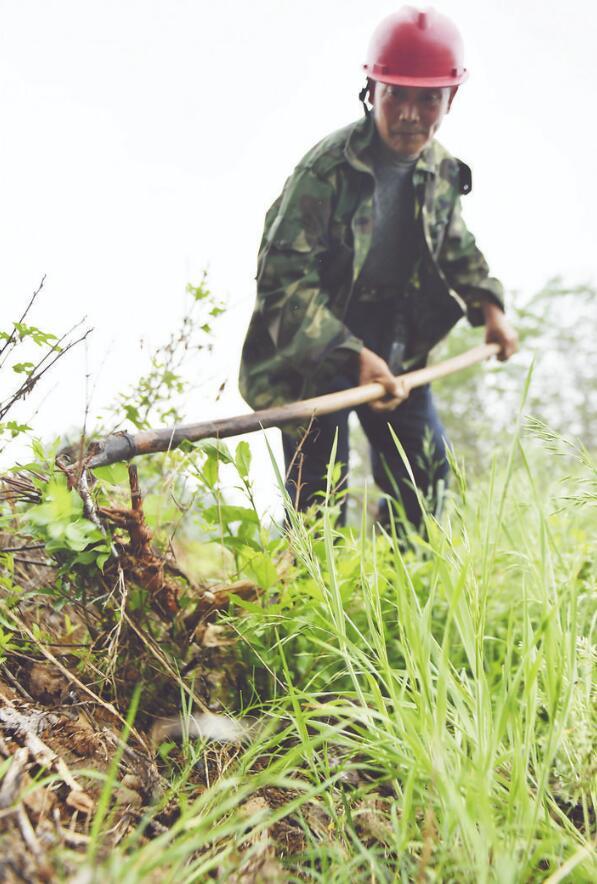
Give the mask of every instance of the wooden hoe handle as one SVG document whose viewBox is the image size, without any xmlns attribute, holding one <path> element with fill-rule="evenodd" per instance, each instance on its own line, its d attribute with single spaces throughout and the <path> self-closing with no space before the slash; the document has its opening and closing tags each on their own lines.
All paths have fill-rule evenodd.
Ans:
<svg viewBox="0 0 597 884">
<path fill-rule="evenodd" d="M 87 466 L 91 468 L 109 465 L 119 461 L 126 461 L 137 455 L 147 454 L 174 449 L 184 441 L 194 442 L 207 438 L 222 438 L 244 434 L 272 427 L 279 427 L 291 422 L 308 420 L 317 415 L 327 414 L 371 402 L 385 397 L 385 387 L 380 383 L 375 382 L 317 397 L 234 417 L 204 422 L 143 431 L 133 435 L 123 432 L 114 433 L 92 445 Z M 488 359 L 498 353 L 501 348 L 496 344 L 483 344 L 443 362 L 404 374 L 400 376 L 408 391 Z"/>
</svg>

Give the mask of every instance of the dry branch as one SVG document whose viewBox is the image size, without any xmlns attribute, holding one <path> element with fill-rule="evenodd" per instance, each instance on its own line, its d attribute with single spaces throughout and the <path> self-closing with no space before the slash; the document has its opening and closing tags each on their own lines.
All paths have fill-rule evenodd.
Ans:
<svg viewBox="0 0 597 884">
<path fill-rule="evenodd" d="M 22 324 L 30 311 L 35 301 L 43 288 L 46 276 L 44 274 L 38 287 L 33 293 L 25 309 L 17 323 L 14 326 L 10 335 L 0 347 L 0 369 L 4 364 L 6 358 L 5 354 L 11 350 L 16 345 L 16 336 L 17 326 Z"/>
<path fill-rule="evenodd" d="M 16 750 L 12 756 L 12 762 L 10 767 L 5 775 L 0 788 L 0 809 L 5 809 L 9 807 L 14 803 L 18 796 L 23 778 L 28 764 L 29 754 L 28 748 L 23 747 Z"/>
<path fill-rule="evenodd" d="M 83 693 L 90 697 L 94 703 L 102 707 L 113 717 L 119 721 L 124 728 L 129 728 L 127 721 L 114 706 L 112 703 L 104 700 L 85 684 L 73 673 L 66 668 L 49 649 L 46 645 L 37 639 L 27 625 L 13 610 L 6 609 L 2 612 L 6 618 L 11 620 L 14 625 L 31 640 L 42 655 L 75 686 Z M 130 732 L 137 742 L 147 751 L 148 747 L 145 741 L 137 730 L 131 725 Z"/>
<path fill-rule="evenodd" d="M 30 394 L 33 389 L 49 369 L 72 348 L 86 340 L 92 329 L 88 329 L 79 337 L 71 341 L 61 348 L 60 344 L 77 328 L 82 324 L 83 320 L 74 326 L 50 348 L 27 375 L 25 380 L 9 398 L 0 404 L 0 420 L 4 418 L 15 403 Z M 51 354 L 55 355 L 50 359 Z"/>
</svg>

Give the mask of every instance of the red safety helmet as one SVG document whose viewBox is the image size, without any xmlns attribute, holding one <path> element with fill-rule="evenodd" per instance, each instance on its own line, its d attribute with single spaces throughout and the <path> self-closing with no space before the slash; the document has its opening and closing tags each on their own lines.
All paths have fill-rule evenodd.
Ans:
<svg viewBox="0 0 597 884">
<path fill-rule="evenodd" d="M 463 43 L 459 32 L 451 20 L 432 8 L 422 11 L 406 5 L 382 21 L 374 32 L 369 45 L 366 62 L 363 67 L 369 79 L 387 84 L 420 87 L 457 87 L 467 78 L 468 72 L 463 65 Z"/>
</svg>

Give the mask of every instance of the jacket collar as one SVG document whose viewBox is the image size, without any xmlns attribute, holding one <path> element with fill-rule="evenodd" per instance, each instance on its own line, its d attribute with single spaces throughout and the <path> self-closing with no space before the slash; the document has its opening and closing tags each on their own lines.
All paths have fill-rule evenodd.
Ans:
<svg viewBox="0 0 597 884">
<path fill-rule="evenodd" d="M 350 130 L 344 148 L 344 155 L 349 164 L 359 171 L 373 174 L 373 167 L 371 157 L 371 149 L 375 133 L 375 124 L 372 114 L 368 114 L 355 123 Z M 422 152 L 416 164 L 414 173 L 416 177 L 423 175 L 436 175 L 438 171 L 439 160 L 437 156 L 436 143 L 434 139 Z"/>
</svg>

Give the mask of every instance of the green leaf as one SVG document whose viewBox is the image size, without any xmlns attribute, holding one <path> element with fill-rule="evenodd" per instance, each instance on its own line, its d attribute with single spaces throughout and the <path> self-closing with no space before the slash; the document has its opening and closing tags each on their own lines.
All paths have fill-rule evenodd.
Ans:
<svg viewBox="0 0 597 884">
<path fill-rule="evenodd" d="M 0 432 L 8 431 L 11 434 L 11 438 L 14 438 L 20 434 L 24 432 L 29 431 L 32 429 L 29 425 L 19 423 L 13 420 L 11 420 L 4 423 L 0 423 Z M 16 470 L 21 469 L 21 467 L 17 467 Z"/>
<path fill-rule="evenodd" d="M 48 459 L 46 452 L 42 443 L 39 438 L 32 439 L 31 446 L 32 452 L 35 458 L 39 461 L 43 463 Z"/>
<path fill-rule="evenodd" d="M 128 420 L 138 429 L 144 429 L 146 422 L 142 419 L 138 408 L 130 404 L 125 404 L 124 409 L 125 414 Z"/>
<path fill-rule="evenodd" d="M 208 456 L 203 467 L 202 474 L 203 479 L 209 488 L 213 489 L 217 483 L 219 474 L 219 460 L 213 456 Z"/>
<path fill-rule="evenodd" d="M 197 448 L 205 453 L 209 457 L 216 457 L 221 462 L 227 464 L 235 463 L 226 444 L 220 441 L 212 441 L 208 440 L 200 442 L 197 446 Z"/>
<path fill-rule="evenodd" d="M 274 563 L 270 556 L 265 552 L 261 552 L 253 556 L 246 566 L 246 569 L 262 589 L 267 590 L 278 582 L 278 574 Z"/>
<path fill-rule="evenodd" d="M 193 297 L 195 301 L 200 301 L 210 296 L 211 293 L 203 281 L 199 285 L 195 286 L 189 283 L 186 288 L 187 293 Z"/>
<path fill-rule="evenodd" d="M 158 754 L 162 761 L 165 761 L 172 751 L 176 746 L 175 742 L 170 741 L 161 743 L 158 748 Z"/>
<path fill-rule="evenodd" d="M 128 482 L 128 466 L 124 463 L 117 463 L 107 466 L 94 468 L 93 473 L 100 479 L 111 485 L 126 485 Z"/>
<path fill-rule="evenodd" d="M 244 479 L 248 478 L 251 464 L 251 449 L 249 443 L 244 440 L 238 443 L 235 454 L 235 464 L 239 474 Z"/>
<path fill-rule="evenodd" d="M 250 550 L 256 552 L 262 552 L 262 547 L 254 540 L 247 537 L 238 537 L 229 535 L 224 537 L 221 541 L 226 548 L 231 550 L 235 550 L 242 552 L 246 550 Z"/>
<path fill-rule="evenodd" d="M 21 374 L 30 374 L 33 370 L 35 368 L 35 364 L 31 362 L 24 362 L 20 363 L 15 363 L 12 367 L 13 372 Z"/>
<path fill-rule="evenodd" d="M 78 553 L 74 560 L 74 563 L 79 564 L 86 565 L 90 565 L 96 561 L 96 550 L 84 550 L 82 551 L 78 551 Z"/>
<path fill-rule="evenodd" d="M 264 612 L 261 605 L 242 598 L 239 596 L 234 594 L 230 594 L 230 603 L 235 605 L 247 611 L 255 614 L 262 617 Z"/>
<path fill-rule="evenodd" d="M 77 552 L 82 552 L 89 543 L 96 539 L 95 534 L 97 530 L 90 522 L 80 520 L 67 524 L 64 535 L 68 543 L 69 548 Z"/>
<path fill-rule="evenodd" d="M 52 343 L 58 340 L 56 335 L 44 332 L 41 330 L 34 326 L 29 326 L 24 323 L 15 322 L 14 327 L 18 334 L 21 340 L 30 337 L 39 346 Z"/>
<path fill-rule="evenodd" d="M 109 559 L 112 553 L 108 552 L 107 553 L 103 553 L 97 556 L 96 563 L 99 570 L 103 572 L 104 567 L 106 563 Z"/>
<path fill-rule="evenodd" d="M 203 513 L 204 518 L 211 524 L 217 524 L 221 522 L 228 524 L 239 522 L 247 522 L 253 524 L 259 524 L 259 520 L 257 515 L 254 510 L 245 507 L 223 504 L 219 506 L 214 505 L 205 509 Z"/>
</svg>

